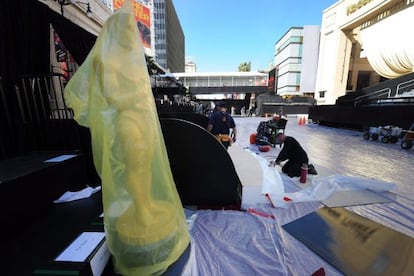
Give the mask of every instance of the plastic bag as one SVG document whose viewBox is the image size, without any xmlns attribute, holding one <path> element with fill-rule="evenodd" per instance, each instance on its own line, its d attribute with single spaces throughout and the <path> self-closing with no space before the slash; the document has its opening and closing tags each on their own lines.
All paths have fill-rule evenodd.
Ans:
<svg viewBox="0 0 414 276">
<path fill-rule="evenodd" d="M 154 101 L 144 55 L 130 1 L 126 1 L 125 5 L 107 20 L 90 54 L 65 88 L 65 98 L 69 107 L 73 108 L 76 122 L 91 129 L 94 162 L 102 181 L 105 229 L 109 248 L 113 256 L 116 271 L 124 275 L 139 275 L 160 274 L 176 261 L 188 246 L 190 238 L 183 209 L 173 179 Z"/>
</svg>

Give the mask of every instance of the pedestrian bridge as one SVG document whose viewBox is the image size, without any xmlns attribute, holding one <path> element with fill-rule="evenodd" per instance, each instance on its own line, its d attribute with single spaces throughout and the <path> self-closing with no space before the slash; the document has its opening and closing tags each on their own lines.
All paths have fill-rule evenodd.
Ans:
<svg viewBox="0 0 414 276">
<path fill-rule="evenodd" d="M 239 94 L 252 93 L 258 94 L 267 92 L 268 77 L 268 73 L 252 72 L 197 72 L 195 73 L 172 73 L 161 76 L 170 77 L 174 77 L 188 89 L 192 95 L 201 94 L 220 94 L 233 93 Z"/>
</svg>

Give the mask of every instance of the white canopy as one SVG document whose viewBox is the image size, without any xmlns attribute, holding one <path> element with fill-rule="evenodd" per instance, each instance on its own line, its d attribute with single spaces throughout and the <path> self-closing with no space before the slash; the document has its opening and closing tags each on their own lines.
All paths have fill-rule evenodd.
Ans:
<svg viewBox="0 0 414 276">
<path fill-rule="evenodd" d="M 414 24 L 414 7 L 410 7 L 386 18 L 373 25 L 361 30 L 361 40 L 364 53 L 367 57 L 369 62 L 374 70 L 379 74 L 387 78 L 395 78 L 410 73 L 414 71 L 414 37 L 412 33 L 412 27 Z"/>
</svg>

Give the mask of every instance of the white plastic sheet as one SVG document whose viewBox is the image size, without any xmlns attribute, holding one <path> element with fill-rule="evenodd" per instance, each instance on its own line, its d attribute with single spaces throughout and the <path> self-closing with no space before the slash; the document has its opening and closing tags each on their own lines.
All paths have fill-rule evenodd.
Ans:
<svg viewBox="0 0 414 276">
<path fill-rule="evenodd" d="M 327 199 L 334 193 L 338 191 L 349 190 L 369 190 L 379 192 L 391 191 L 396 189 L 396 185 L 393 183 L 377 180 L 365 178 L 342 175 L 332 175 L 326 177 L 316 178 L 318 177 L 313 178 L 311 183 L 312 184 L 301 190 L 293 193 L 285 193 L 282 198 L 271 195 L 273 203 L 274 201 L 278 206 L 285 207 L 289 205 L 282 205 L 287 202 L 298 202 L 319 201 L 323 201 Z"/>
</svg>

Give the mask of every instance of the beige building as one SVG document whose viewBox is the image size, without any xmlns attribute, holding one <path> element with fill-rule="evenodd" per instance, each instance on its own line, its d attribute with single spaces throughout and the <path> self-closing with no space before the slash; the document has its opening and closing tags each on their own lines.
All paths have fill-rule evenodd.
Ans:
<svg viewBox="0 0 414 276">
<path fill-rule="evenodd" d="M 58 13 L 61 13 L 64 17 L 92 34 L 97 36 L 102 28 L 103 25 L 106 20 L 112 13 L 110 5 L 113 1 L 105 0 L 74 1 L 72 0 L 52 1 L 38 0 L 47 5 Z"/>
<path fill-rule="evenodd" d="M 414 19 L 414 0 L 341 0 L 324 11 L 321 25 L 320 46 L 315 94 L 318 105 L 329 104 L 334 104 L 337 98 L 344 95 L 348 91 L 355 91 L 378 83 L 383 80 L 394 78 L 413 72 L 414 60 L 414 37 L 410 35 Z"/>
</svg>

